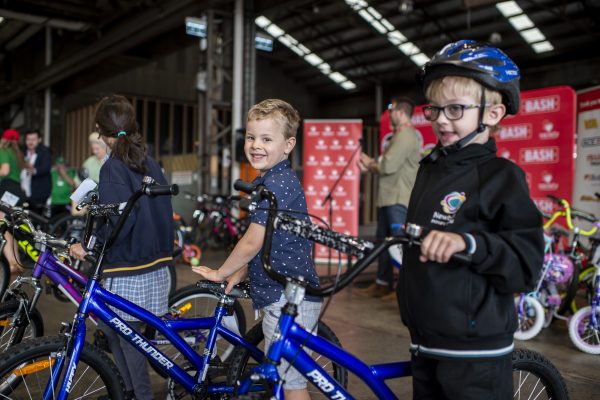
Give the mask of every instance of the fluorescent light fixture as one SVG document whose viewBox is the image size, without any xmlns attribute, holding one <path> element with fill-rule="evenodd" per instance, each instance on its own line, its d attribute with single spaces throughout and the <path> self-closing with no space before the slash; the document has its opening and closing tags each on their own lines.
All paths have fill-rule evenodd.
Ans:
<svg viewBox="0 0 600 400">
<path fill-rule="evenodd" d="M 0 22 L 1 24 L 4 20 L 4 17 L 1 17 L 0 15 Z"/>
<path fill-rule="evenodd" d="M 554 50 L 554 48 L 552 44 L 548 41 L 542 41 L 544 42 L 534 43 L 531 45 L 535 52 L 538 53 L 548 52 Z"/>
<path fill-rule="evenodd" d="M 554 50 L 553 45 L 548 41 L 547 41 L 545 36 L 531 19 L 515 1 L 504 1 L 496 4 L 496 7 L 522 37 L 532 48 L 537 53 L 545 52 Z"/>
<path fill-rule="evenodd" d="M 405 35 L 400 32 L 374 8 L 368 5 L 367 1 L 363 0 L 345 0 L 346 4 L 362 17 L 367 22 L 376 30 L 381 34 L 386 36 L 389 41 L 420 67 L 423 60 L 429 61 L 429 58 L 413 43 L 408 41 Z"/>
<path fill-rule="evenodd" d="M 411 60 L 418 66 L 420 67 L 426 63 L 430 61 L 430 58 L 426 55 L 423 53 L 420 53 L 410 56 Z"/>
<path fill-rule="evenodd" d="M 506 2 L 501 2 L 496 4 L 497 9 L 502 13 L 504 17 L 508 18 L 515 15 L 521 14 L 524 12 L 523 11 L 518 4 L 514 1 L 504 1 Z"/>
<path fill-rule="evenodd" d="M 511 17 L 508 19 L 512 26 L 518 31 L 534 27 L 535 25 L 531 19 L 525 14 L 521 14 L 521 15 Z"/>
<path fill-rule="evenodd" d="M 190 17 L 186 17 L 185 22 L 186 34 L 202 38 L 207 38 L 207 26 L 205 18 Z"/>
<path fill-rule="evenodd" d="M 260 50 L 268 52 L 272 52 L 273 50 L 273 40 L 274 39 L 269 36 L 259 33 L 257 33 L 255 37 L 255 49 Z"/>
<path fill-rule="evenodd" d="M 339 72 L 332 70 L 331 66 L 292 36 L 287 33 L 281 28 L 275 24 L 266 17 L 261 15 L 255 19 L 255 23 L 274 37 L 281 43 L 299 56 L 303 58 L 306 62 L 315 67 L 323 74 L 346 90 L 356 89 L 356 85 L 345 76 Z M 257 42 L 258 44 L 258 35 Z"/>
</svg>

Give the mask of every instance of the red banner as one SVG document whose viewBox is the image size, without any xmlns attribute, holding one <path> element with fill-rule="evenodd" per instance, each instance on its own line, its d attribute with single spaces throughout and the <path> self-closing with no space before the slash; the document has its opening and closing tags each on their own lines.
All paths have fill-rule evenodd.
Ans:
<svg viewBox="0 0 600 400">
<path fill-rule="evenodd" d="M 436 144 L 437 140 L 430 123 L 423 117 L 422 106 L 423 105 L 415 107 L 411 121 L 417 132 L 421 135 L 422 141 L 421 155 L 423 156 L 429 153 Z M 385 110 L 380 117 L 380 154 L 382 154 L 393 134 L 389 116 L 389 110 Z"/>
<path fill-rule="evenodd" d="M 501 123 L 501 130 L 495 134 L 498 150 L 498 155 L 509 159 L 517 164 L 525 171 L 532 199 L 541 210 L 550 213 L 554 210 L 553 202 L 545 196 L 549 193 L 570 201 L 573 187 L 576 116 L 575 92 L 569 87 L 563 86 L 521 92 L 521 103 L 520 112 L 515 116 L 507 116 Z M 423 117 L 422 106 L 417 106 L 412 119 L 413 124 L 423 138 L 423 154 L 427 154 L 437 141 L 430 123 Z M 385 143 L 385 138 L 392 134 L 387 110 L 382 114 L 380 126 L 380 137 L 382 148 Z"/>
<path fill-rule="evenodd" d="M 358 224 L 360 173 L 356 162 L 360 154 L 359 140 L 362 136 L 362 120 L 304 120 L 304 171 L 303 178 L 309 213 L 316 215 L 326 221 L 333 230 L 352 235 L 358 235 Z M 329 255 L 329 249 L 322 246 L 316 246 L 316 261 L 326 261 Z M 330 222 L 330 206 L 332 218 Z"/>
</svg>

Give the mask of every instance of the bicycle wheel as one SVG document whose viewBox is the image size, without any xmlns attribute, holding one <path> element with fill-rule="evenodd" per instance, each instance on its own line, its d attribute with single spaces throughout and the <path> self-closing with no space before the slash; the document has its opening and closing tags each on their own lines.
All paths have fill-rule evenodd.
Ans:
<svg viewBox="0 0 600 400">
<path fill-rule="evenodd" d="M 19 343 L 24 340 L 43 336 L 44 332 L 43 320 L 38 310 L 34 309 L 32 313 L 28 313 L 24 308 L 19 311 L 20 302 L 16 301 L 10 301 L 0 304 L 0 352 L 4 352 L 9 347 Z M 23 328 L 23 332 L 18 332 L 19 327 Z"/>
<path fill-rule="evenodd" d="M 574 345 L 581 351 L 591 354 L 600 354 L 600 326 L 597 325 L 600 323 L 600 309 L 596 308 L 595 314 L 596 326 L 593 326 L 591 318 L 592 316 L 592 306 L 581 308 L 569 321 L 569 335 Z"/>
<path fill-rule="evenodd" d="M 73 238 L 80 242 L 83 240 L 83 235 L 85 228 L 85 224 L 86 220 L 84 216 L 77 216 L 69 214 L 63 214 L 65 215 L 60 215 L 52 222 L 48 233 L 53 236 L 63 239 L 68 239 Z"/>
<path fill-rule="evenodd" d="M 545 316 L 544 309 L 538 300 L 529 296 L 525 296 L 523 303 L 523 309 L 521 313 L 519 309 L 520 297 L 516 296 L 515 299 L 515 305 L 517 309 L 518 325 L 517 329 L 514 334 L 514 338 L 518 340 L 529 340 L 536 336 L 541 330 L 543 328 Z"/>
<path fill-rule="evenodd" d="M 8 287 L 10 279 L 10 268 L 8 263 L 2 255 L 0 258 L 0 300 L 4 294 L 4 293 Z"/>
<path fill-rule="evenodd" d="M 578 283 L 576 291 L 575 296 L 572 301 L 570 307 L 572 314 L 574 314 L 580 309 L 590 304 L 595 290 L 594 287 L 595 266 L 591 266 L 586 268 L 579 274 Z"/>
<path fill-rule="evenodd" d="M 47 384 L 52 381 L 56 382 L 60 377 L 52 376 L 50 367 L 61 357 L 65 355 L 66 340 L 64 336 L 38 338 L 15 345 L 10 351 L 0 355 L 0 399 L 40 399 Z M 74 376 L 70 377 L 72 384 L 69 397 L 75 399 L 98 399 L 102 397 L 117 400 L 124 400 L 124 383 L 114 364 L 104 353 L 93 346 L 85 344 L 82 350 L 80 362 Z"/>
<path fill-rule="evenodd" d="M 189 285 L 178 290 L 169 300 L 169 308 L 177 310 L 187 307 L 191 308 L 182 312 L 181 318 L 198 318 L 212 316 L 219 301 L 219 298 L 207 290 L 198 288 L 194 285 Z M 185 369 L 187 361 L 181 358 L 177 349 L 169 343 L 163 342 L 159 342 L 165 338 L 157 332 L 152 326 L 147 326 L 144 333 L 147 338 L 158 342 L 157 347 L 166 355 Z M 246 326 L 246 322 L 243 308 L 236 300 L 233 305 L 233 316 L 224 318 L 223 325 L 232 331 L 236 325 L 239 330 L 240 336 L 244 334 Z M 206 330 L 192 330 L 179 333 L 197 352 L 201 353 L 205 343 L 207 332 Z M 233 345 L 218 337 L 216 344 L 216 355 L 222 361 L 226 361 L 233 350 Z M 155 368 L 154 364 L 150 364 L 159 375 L 166 377 L 162 372 Z"/>
<path fill-rule="evenodd" d="M 170 297 L 175 294 L 177 285 L 177 276 L 176 265 L 173 264 L 168 266 L 168 279 L 169 281 L 168 285 L 169 289 L 169 297 Z"/>
<path fill-rule="evenodd" d="M 522 349 L 515 349 L 512 354 L 513 374 L 513 387 L 514 399 L 561 400 L 569 400 L 569 395 L 565 382 L 556 367 L 546 358 L 541 354 L 530 350 Z"/>
<path fill-rule="evenodd" d="M 250 359 L 250 354 L 247 349 L 241 346 L 237 346 L 232 354 L 231 359 L 227 382 L 233 385 L 245 375 L 250 370 L 257 365 L 255 360 Z M 332 377 L 343 387 L 346 388 L 348 381 L 348 371 L 342 366 L 335 363 L 319 354 L 312 352 L 313 359 Z M 323 322 L 319 320 L 317 331 L 318 336 L 332 343 L 341 348 L 341 343 L 333 331 Z M 262 321 L 248 331 L 245 338 L 250 343 L 257 346 L 264 342 L 264 334 L 262 328 Z M 309 385 L 308 390 L 313 399 L 321 392 L 313 386 Z"/>
</svg>

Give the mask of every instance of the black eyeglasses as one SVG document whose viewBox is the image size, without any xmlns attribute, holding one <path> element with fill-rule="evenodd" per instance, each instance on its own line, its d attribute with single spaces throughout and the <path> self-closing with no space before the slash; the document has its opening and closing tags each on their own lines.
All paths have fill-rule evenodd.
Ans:
<svg viewBox="0 0 600 400">
<path fill-rule="evenodd" d="M 469 109 L 480 108 L 480 105 L 472 105 L 452 104 L 448 104 L 448 105 L 441 107 L 431 105 L 425 106 L 423 108 L 424 117 L 429 121 L 435 121 L 439 116 L 441 110 L 447 119 L 453 121 L 462 118 L 465 109 Z"/>
</svg>

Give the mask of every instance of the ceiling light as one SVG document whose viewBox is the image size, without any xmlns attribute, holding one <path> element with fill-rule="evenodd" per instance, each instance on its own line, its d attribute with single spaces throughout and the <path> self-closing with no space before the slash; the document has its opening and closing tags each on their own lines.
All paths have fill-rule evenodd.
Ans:
<svg viewBox="0 0 600 400">
<path fill-rule="evenodd" d="M 399 4 L 398 9 L 402 14 L 407 14 L 412 12 L 414 8 L 414 1 L 412 0 L 401 0 Z"/>
<path fill-rule="evenodd" d="M 502 13 L 504 17 L 508 18 L 515 15 L 521 14 L 524 12 L 523 11 L 518 4 L 514 1 L 505 1 L 507 2 L 496 3 L 496 8 Z"/>
<path fill-rule="evenodd" d="M 544 41 L 542 42 L 534 43 L 533 42 L 532 47 L 536 53 L 539 53 L 546 52 L 554 50 L 554 48 L 552 44 L 548 41 Z"/>
<path fill-rule="evenodd" d="M 532 28 L 532 29 L 521 31 L 520 33 L 523 37 L 528 43 L 540 42 L 545 40 L 546 38 L 538 28 Z"/>
<path fill-rule="evenodd" d="M 255 19 L 255 23 L 260 27 L 268 32 L 280 42 L 306 61 L 306 62 L 315 67 L 323 74 L 327 76 L 343 88 L 347 90 L 351 90 L 356 88 L 356 85 L 345 76 L 339 72 L 332 72 L 331 66 L 292 36 L 288 34 L 281 28 L 272 22 L 266 17 L 261 15 Z"/>
<path fill-rule="evenodd" d="M 426 55 L 423 53 L 420 53 L 410 56 L 411 60 L 419 67 L 430 61 L 430 58 Z"/>
<path fill-rule="evenodd" d="M 521 14 L 521 15 L 510 17 L 508 20 L 514 28 L 518 31 L 519 31 L 530 28 L 535 26 L 535 25 L 531 19 L 525 14 Z"/>
</svg>

